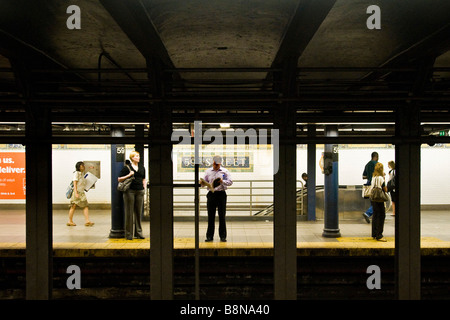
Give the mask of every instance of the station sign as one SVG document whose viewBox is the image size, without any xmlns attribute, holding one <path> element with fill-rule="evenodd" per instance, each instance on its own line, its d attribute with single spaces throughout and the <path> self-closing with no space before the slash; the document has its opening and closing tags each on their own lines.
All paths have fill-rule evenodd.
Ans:
<svg viewBox="0 0 450 320">
<path fill-rule="evenodd" d="M 223 156 L 222 166 L 232 172 L 253 172 L 253 166 L 251 158 L 249 155 L 245 155 L 241 156 L 237 155 L 230 155 L 228 156 Z M 195 165 L 195 157 L 190 154 L 186 155 L 180 155 L 179 160 L 178 168 L 180 172 L 187 172 L 194 171 Z M 199 169 L 206 169 L 212 167 L 214 154 L 210 156 L 205 156 L 201 157 L 201 162 L 199 165 Z"/>
</svg>

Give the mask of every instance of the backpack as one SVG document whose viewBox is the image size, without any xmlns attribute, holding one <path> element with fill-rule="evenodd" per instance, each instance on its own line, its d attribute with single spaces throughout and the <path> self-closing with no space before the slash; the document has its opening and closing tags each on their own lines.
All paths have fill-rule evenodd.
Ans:
<svg viewBox="0 0 450 320">
<path fill-rule="evenodd" d="M 66 198 L 69 199 L 71 198 L 73 193 L 74 187 L 73 181 L 72 180 L 66 190 Z"/>
</svg>

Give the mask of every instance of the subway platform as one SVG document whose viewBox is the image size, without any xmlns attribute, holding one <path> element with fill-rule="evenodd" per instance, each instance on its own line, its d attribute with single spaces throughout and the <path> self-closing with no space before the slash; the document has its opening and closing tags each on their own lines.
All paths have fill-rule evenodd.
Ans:
<svg viewBox="0 0 450 320">
<path fill-rule="evenodd" d="M 77 225 L 72 227 L 66 226 L 68 210 L 54 210 L 53 215 L 53 241 L 54 257 L 114 256 L 147 255 L 150 248 L 150 229 L 148 220 L 142 222 L 145 239 L 136 239 L 130 240 L 109 238 L 111 226 L 111 210 L 90 210 L 90 219 L 96 224 L 91 227 L 84 226 L 84 218 L 81 211 L 76 211 L 74 220 Z M 340 238 L 327 238 L 322 236 L 324 221 L 297 221 L 297 243 L 298 255 L 394 255 L 395 243 L 395 217 L 388 212 L 385 219 L 384 235 L 388 242 L 380 242 L 371 238 L 371 226 L 362 218 L 339 220 Z M 199 252 L 201 256 L 229 256 L 238 255 L 273 256 L 273 219 L 244 220 L 228 217 L 227 226 L 227 242 L 220 242 L 217 233 L 218 222 L 216 218 L 216 235 L 213 242 L 204 242 L 207 224 L 202 214 L 199 225 Z M 447 211 L 430 210 L 421 212 L 421 255 L 450 255 L 450 218 Z M 0 210 L 0 256 L 25 256 L 25 210 Z M 174 256 L 193 256 L 195 249 L 195 222 L 174 218 Z"/>
<path fill-rule="evenodd" d="M 143 221 L 144 240 L 109 239 L 111 224 L 110 210 L 90 210 L 90 219 L 96 224 L 91 227 L 84 226 L 84 218 L 81 211 L 75 211 L 75 227 L 66 226 L 68 210 L 54 210 L 53 217 L 52 299 L 60 300 L 93 299 L 134 300 L 149 299 L 151 292 L 150 278 L 151 270 L 149 222 Z M 371 226 L 361 218 L 339 220 L 340 238 L 326 238 L 322 236 L 325 221 L 297 221 L 297 299 L 371 299 L 396 299 L 395 282 L 395 218 L 388 213 L 385 223 L 384 234 L 388 242 L 379 242 L 370 238 Z M 229 216 L 227 224 L 228 233 L 227 242 L 220 242 L 217 235 L 213 242 L 205 242 L 206 222 L 202 214 L 199 225 L 199 262 L 198 266 L 199 300 L 227 299 L 236 300 L 274 300 L 275 269 L 273 231 L 273 221 L 269 219 L 243 221 Z M 450 299 L 448 290 L 450 263 L 450 221 L 447 211 L 422 211 L 421 228 L 421 299 Z M 0 210 L 0 299 L 25 299 L 26 292 L 25 210 Z M 180 219 L 175 216 L 173 235 L 173 300 L 196 300 L 195 289 L 196 274 L 195 225 L 193 219 Z M 368 290 L 366 283 L 368 275 L 365 269 L 374 264 L 382 269 L 382 290 Z M 67 269 L 69 265 L 78 265 L 82 271 L 82 290 L 68 290 L 66 284 L 68 278 Z"/>
</svg>

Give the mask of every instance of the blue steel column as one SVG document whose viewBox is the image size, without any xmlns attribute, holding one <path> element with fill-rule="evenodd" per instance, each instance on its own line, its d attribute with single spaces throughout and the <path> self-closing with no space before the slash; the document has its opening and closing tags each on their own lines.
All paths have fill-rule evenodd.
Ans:
<svg viewBox="0 0 450 320">
<path fill-rule="evenodd" d="M 125 145 L 112 144 L 111 147 L 111 228 L 109 238 L 124 238 L 124 217 L 123 196 L 121 192 L 117 190 L 118 181 L 117 180 L 120 172 L 124 165 L 125 157 Z M 121 137 L 125 136 L 125 131 L 123 126 L 111 126 L 111 136 L 116 137 Z"/>
<path fill-rule="evenodd" d="M 339 185 L 338 174 L 338 145 L 325 144 L 324 163 L 324 171 L 325 175 L 324 182 L 324 228 L 322 236 L 325 237 L 340 237 L 339 223 L 338 196 Z M 326 137 L 338 137 L 338 131 L 337 126 L 327 126 L 325 130 Z"/>
</svg>

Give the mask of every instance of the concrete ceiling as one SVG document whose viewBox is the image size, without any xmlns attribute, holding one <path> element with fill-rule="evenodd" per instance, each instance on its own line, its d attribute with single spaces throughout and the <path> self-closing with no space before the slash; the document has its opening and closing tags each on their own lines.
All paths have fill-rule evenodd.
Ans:
<svg viewBox="0 0 450 320">
<path fill-rule="evenodd" d="M 426 77 L 425 81 L 436 80 L 443 84 L 439 89 L 448 105 L 450 74 L 445 68 L 450 68 L 450 0 L 425 1 L 421 0 L 398 1 L 348 0 L 147 0 L 80 0 L 75 2 L 68 0 L 0 0 L 0 66 L 5 72 L 0 72 L 1 84 L 12 82 L 10 66 L 18 77 L 25 70 L 40 69 L 71 70 L 71 85 L 63 86 L 66 77 L 53 79 L 62 83 L 40 90 L 53 92 L 64 91 L 98 93 L 99 68 L 125 71 L 101 73 L 101 81 L 121 81 L 137 85 L 130 90 L 153 98 L 161 85 L 165 96 L 188 100 L 195 93 L 196 102 L 209 99 L 212 92 L 219 96 L 208 105 L 215 105 L 218 99 L 230 97 L 232 107 L 246 105 L 245 99 L 257 92 L 261 104 L 274 102 L 265 98 L 284 96 L 303 101 L 303 95 L 314 94 L 314 90 L 310 91 L 308 81 L 318 81 L 320 90 L 335 94 L 343 90 L 335 81 L 355 81 L 344 90 L 359 90 L 371 100 L 373 88 L 378 88 L 379 81 L 412 81 L 404 87 L 392 86 L 386 82 L 382 87 L 389 92 L 408 91 L 417 76 L 417 72 L 408 73 L 389 70 L 397 68 L 439 67 L 444 69 Z M 69 30 L 66 26 L 67 6 L 77 4 L 81 10 L 81 30 Z M 381 7 L 381 30 L 370 30 L 366 27 L 367 9 L 371 4 Z M 102 86 L 109 94 L 126 89 Z M 34 80 L 52 79 L 48 74 L 38 74 Z M 388 68 L 382 71 L 370 70 L 379 67 Z M 3 92 L 11 89 L 3 84 Z"/>
</svg>

